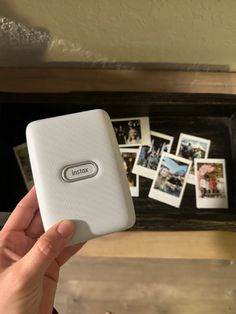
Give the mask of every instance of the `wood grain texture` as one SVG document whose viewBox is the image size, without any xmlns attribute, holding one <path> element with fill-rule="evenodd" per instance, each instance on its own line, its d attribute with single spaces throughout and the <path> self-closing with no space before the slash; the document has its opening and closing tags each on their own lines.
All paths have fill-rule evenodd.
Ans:
<svg viewBox="0 0 236 314">
<path fill-rule="evenodd" d="M 145 70 L 134 69 L 130 70 L 125 69 L 88 69 L 72 67 L 57 68 L 43 67 L 33 68 L 35 67 L 21 68 L 0 68 L 0 91 L 9 92 L 37 92 L 46 93 L 54 92 L 58 93 L 76 91 L 132 91 L 159 92 L 198 93 L 211 93 L 236 94 L 236 73 L 230 73 L 193 72 L 173 71 Z"/>
<path fill-rule="evenodd" d="M 124 232 L 112 234 L 107 236 L 91 240 L 85 245 L 79 253 L 80 256 L 125 257 L 162 258 L 174 258 L 179 259 L 183 258 L 194 259 L 236 259 L 236 233 L 232 232 L 206 231 L 199 231 L 193 232 L 189 231 L 185 232 L 149 232 L 137 231 L 135 232 Z"/>
<path fill-rule="evenodd" d="M 202 261 L 161 259 L 92 258 L 76 256 L 62 269 L 56 299 L 56 307 L 62 314 L 102 314 L 109 310 L 114 314 L 125 314 L 129 313 L 142 314 L 155 314 L 159 313 L 172 314 L 210 314 L 208 313 L 220 314 L 224 313 L 228 314 L 235 313 L 236 309 L 236 300 L 235 279 L 236 265 L 234 261 L 226 261 L 222 260 L 214 261 Z"/>
</svg>

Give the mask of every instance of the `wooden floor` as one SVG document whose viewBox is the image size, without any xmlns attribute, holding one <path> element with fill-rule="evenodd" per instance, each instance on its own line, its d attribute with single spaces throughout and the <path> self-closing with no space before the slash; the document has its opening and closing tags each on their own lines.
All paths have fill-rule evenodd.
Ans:
<svg viewBox="0 0 236 314">
<path fill-rule="evenodd" d="M 179 259 L 133 258 L 87 257 L 77 255 L 67 263 L 61 273 L 56 300 L 56 308 L 62 314 L 103 314 L 107 311 L 117 314 L 131 313 L 140 314 L 219 314 L 236 313 L 236 262 L 228 260 L 201 260 Z"/>
</svg>

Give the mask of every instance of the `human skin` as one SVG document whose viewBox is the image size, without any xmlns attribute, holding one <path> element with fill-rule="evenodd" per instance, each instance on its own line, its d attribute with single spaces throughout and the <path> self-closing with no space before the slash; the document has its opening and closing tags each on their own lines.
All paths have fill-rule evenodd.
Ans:
<svg viewBox="0 0 236 314">
<path fill-rule="evenodd" d="M 160 177 L 165 178 L 169 175 L 169 170 L 167 168 L 163 168 L 160 172 L 159 175 Z"/>
<path fill-rule="evenodd" d="M 54 300 L 59 276 L 60 267 L 84 245 L 80 244 L 66 247 L 75 230 L 75 226 L 73 222 L 67 220 L 59 222 L 44 233 L 35 190 L 33 187 L 31 190 L 18 204 L 0 233 L 0 309 L 4 309 L 4 314 L 51 314 L 53 309 Z"/>
</svg>

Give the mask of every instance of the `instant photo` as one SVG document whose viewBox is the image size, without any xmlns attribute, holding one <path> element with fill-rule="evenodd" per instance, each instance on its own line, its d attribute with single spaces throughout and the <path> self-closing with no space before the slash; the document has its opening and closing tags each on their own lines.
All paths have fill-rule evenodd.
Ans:
<svg viewBox="0 0 236 314">
<path fill-rule="evenodd" d="M 131 194 L 134 197 L 138 197 L 139 195 L 139 176 L 135 174 L 132 173 L 133 166 L 136 158 L 138 149 L 128 149 L 122 148 L 124 149 L 120 149 L 121 155 L 123 159 L 124 165 L 124 169 L 125 169 Z"/>
<path fill-rule="evenodd" d="M 195 175 L 196 185 L 196 204 L 197 208 L 228 208 L 227 182 L 225 166 L 225 159 L 195 159 L 194 164 L 196 176 Z"/>
<path fill-rule="evenodd" d="M 30 163 L 29 158 L 27 146 L 26 142 L 22 144 L 14 147 L 13 148 L 20 170 L 22 175 L 26 186 L 28 191 L 29 190 L 30 190 L 34 184 L 33 179 Z"/>
<path fill-rule="evenodd" d="M 170 136 L 157 132 L 152 131 L 150 132 L 151 136 L 151 145 L 149 146 L 143 145 L 139 148 L 135 162 L 133 170 L 133 173 L 135 173 L 142 176 L 147 178 L 154 179 L 157 168 L 161 157 L 164 152 L 170 152 L 174 137 Z"/>
<path fill-rule="evenodd" d="M 193 161 L 190 171 L 188 179 L 188 183 L 193 184 L 195 184 L 194 161 L 196 159 L 203 158 L 207 158 L 209 152 L 211 141 L 208 139 L 203 138 L 194 136 L 187 134 L 181 133 L 179 139 L 177 148 L 176 153 L 176 155 L 190 160 Z"/>
<path fill-rule="evenodd" d="M 175 207 L 179 207 L 181 203 L 184 192 L 186 185 L 192 161 L 172 154 L 167 153 L 163 153 L 157 169 L 155 178 L 154 179 L 149 193 L 149 197 L 157 200 L 164 203 L 171 205 Z"/>
<path fill-rule="evenodd" d="M 140 117 L 136 118 L 114 119 L 112 121 L 113 126 L 119 146 L 122 147 L 130 147 L 144 145 L 150 145 L 151 142 L 150 137 L 150 133 L 149 118 L 147 117 Z"/>
</svg>

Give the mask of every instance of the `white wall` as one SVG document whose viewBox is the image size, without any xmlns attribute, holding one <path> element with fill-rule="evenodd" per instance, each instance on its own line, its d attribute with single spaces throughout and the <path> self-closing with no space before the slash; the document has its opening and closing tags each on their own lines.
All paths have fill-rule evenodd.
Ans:
<svg viewBox="0 0 236 314">
<path fill-rule="evenodd" d="M 0 23 L 0 65 L 35 64 L 39 62 L 82 62 L 86 61 L 123 62 L 144 62 L 190 64 L 197 64 L 220 65 L 224 69 L 236 70 L 236 0 L 58 0 L 0 0 L 0 15 L 8 18 L 8 22 L 12 21 L 9 32 L 3 28 L 7 26 L 6 20 Z M 35 28 L 41 28 L 37 33 Z"/>
</svg>

